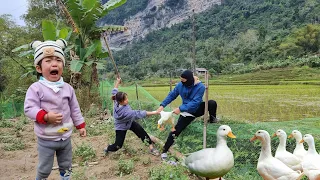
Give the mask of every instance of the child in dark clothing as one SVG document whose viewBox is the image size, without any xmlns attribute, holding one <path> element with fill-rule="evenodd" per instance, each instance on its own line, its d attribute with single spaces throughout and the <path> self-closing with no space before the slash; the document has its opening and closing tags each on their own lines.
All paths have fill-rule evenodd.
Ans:
<svg viewBox="0 0 320 180">
<path fill-rule="evenodd" d="M 118 78 L 112 92 L 112 99 L 114 102 L 114 108 L 113 113 L 115 130 L 116 132 L 116 136 L 115 143 L 108 146 L 103 150 L 106 154 L 109 152 L 114 152 L 121 148 L 124 142 L 127 130 L 133 131 L 143 142 L 145 141 L 149 143 L 150 153 L 154 155 L 159 155 L 159 151 L 155 148 L 153 143 L 149 136 L 140 124 L 135 121 L 135 120 L 143 118 L 150 115 L 155 115 L 160 113 L 156 111 L 151 112 L 143 110 L 132 110 L 128 102 L 128 98 L 126 93 L 122 92 L 118 92 L 118 87 L 122 79 Z"/>
</svg>

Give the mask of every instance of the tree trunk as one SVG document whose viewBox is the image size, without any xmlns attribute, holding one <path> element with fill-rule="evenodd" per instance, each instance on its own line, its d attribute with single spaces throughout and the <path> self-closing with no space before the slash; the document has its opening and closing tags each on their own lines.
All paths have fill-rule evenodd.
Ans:
<svg viewBox="0 0 320 180">
<path fill-rule="evenodd" d="M 91 81 L 98 87 L 99 86 L 99 82 L 97 68 L 97 64 L 96 63 L 92 63 L 92 70 Z"/>
<path fill-rule="evenodd" d="M 82 74 L 79 72 L 72 72 L 71 75 L 70 81 L 70 85 L 75 89 L 79 89 L 81 85 L 81 80 Z"/>
<path fill-rule="evenodd" d="M 75 89 L 79 89 L 81 85 L 81 80 L 82 76 L 81 72 L 71 72 L 70 83 L 71 86 Z M 71 60 L 79 60 L 79 58 L 73 50 L 70 50 L 70 56 Z"/>
</svg>

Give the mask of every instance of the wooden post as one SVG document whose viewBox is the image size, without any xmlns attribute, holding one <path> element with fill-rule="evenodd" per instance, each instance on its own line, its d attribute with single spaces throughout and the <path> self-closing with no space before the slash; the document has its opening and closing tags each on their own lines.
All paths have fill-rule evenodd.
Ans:
<svg viewBox="0 0 320 180">
<path fill-rule="evenodd" d="M 138 102 L 139 108 L 140 110 L 141 108 L 141 106 L 139 100 L 138 94 L 138 90 L 137 83 L 135 83 L 136 91 L 136 97 Z"/>
<path fill-rule="evenodd" d="M 194 8 L 192 11 L 192 57 L 193 61 L 192 65 L 193 73 L 196 74 L 196 56 L 195 58 L 196 53 L 195 46 L 196 42 L 195 31 L 195 19 L 194 15 L 195 17 Z"/>
<path fill-rule="evenodd" d="M 205 90 L 206 88 L 205 95 L 205 105 L 204 114 L 203 118 L 204 116 L 204 121 L 203 136 L 203 147 L 205 150 L 206 146 L 206 131 L 208 119 L 208 91 L 209 87 L 208 76 L 208 72 L 206 69 L 205 74 Z"/>
<path fill-rule="evenodd" d="M 170 72 L 170 93 L 172 90 L 172 72 Z"/>
</svg>

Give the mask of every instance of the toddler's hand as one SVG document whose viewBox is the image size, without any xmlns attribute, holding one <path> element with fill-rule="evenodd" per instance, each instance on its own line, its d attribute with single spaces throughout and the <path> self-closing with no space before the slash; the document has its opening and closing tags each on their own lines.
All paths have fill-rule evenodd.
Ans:
<svg viewBox="0 0 320 180">
<path fill-rule="evenodd" d="M 86 137 L 86 129 L 84 128 L 80 129 L 79 128 L 79 133 L 81 137 Z"/>
<path fill-rule="evenodd" d="M 44 119 L 45 117 L 45 121 L 47 121 L 47 123 L 56 125 L 61 123 L 63 118 L 63 115 L 59 113 L 52 112 L 48 112 L 45 116 Z"/>
</svg>

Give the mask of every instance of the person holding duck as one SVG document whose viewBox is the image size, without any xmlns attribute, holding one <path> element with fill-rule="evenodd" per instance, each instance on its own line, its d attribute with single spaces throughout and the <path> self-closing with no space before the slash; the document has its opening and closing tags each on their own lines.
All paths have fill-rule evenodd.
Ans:
<svg viewBox="0 0 320 180">
<path fill-rule="evenodd" d="M 182 100 L 182 104 L 178 107 L 173 110 L 173 113 L 180 115 L 177 123 L 175 126 L 175 131 L 170 132 L 163 148 L 161 156 L 162 160 L 167 160 L 167 153 L 169 149 L 174 143 L 174 139 L 178 137 L 183 130 L 197 117 L 204 115 L 205 103 L 202 99 L 205 91 L 205 87 L 203 83 L 194 77 L 193 73 L 189 70 L 185 70 L 180 77 L 181 83 L 180 81 L 170 93 L 167 96 L 161 103 L 157 111 L 159 113 L 169 104 L 179 96 L 180 96 Z M 210 116 L 209 123 L 217 123 L 218 119 L 216 118 L 217 104 L 215 100 L 208 100 L 208 109 Z"/>
</svg>

